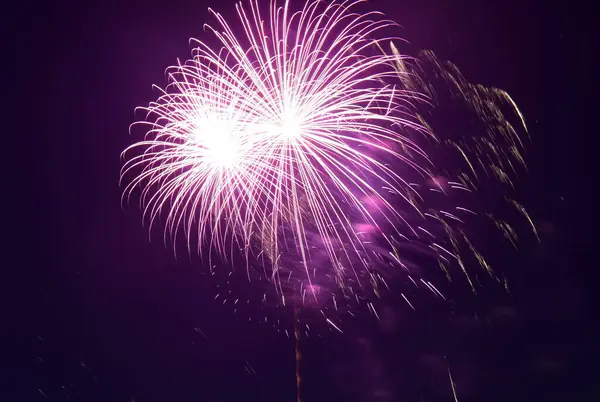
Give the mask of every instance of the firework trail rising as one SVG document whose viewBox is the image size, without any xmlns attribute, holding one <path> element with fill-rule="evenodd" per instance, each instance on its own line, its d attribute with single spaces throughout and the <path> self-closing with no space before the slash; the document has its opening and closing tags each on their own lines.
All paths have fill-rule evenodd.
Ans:
<svg viewBox="0 0 600 402">
<path fill-rule="evenodd" d="M 389 201 L 389 193 L 405 200 L 406 207 L 414 208 L 411 191 L 401 174 L 389 167 L 391 162 L 401 162 L 405 167 L 427 173 L 413 157 L 407 157 L 406 149 L 424 159 L 425 155 L 414 142 L 402 133 L 406 127 L 425 131 L 410 114 L 411 102 L 420 95 L 385 83 L 398 76 L 394 66 L 396 56 L 385 55 L 374 46 L 387 39 L 371 39 L 394 23 L 380 19 L 379 13 L 358 14 L 351 11 L 360 0 L 328 4 L 310 0 L 300 12 L 291 12 L 287 0 L 282 7 L 272 1 L 266 22 L 256 1 L 252 1 L 248 10 L 239 3 L 237 9 L 241 29 L 236 33 L 220 14 L 212 12 L 221 27 L 210 29 L 222 47 L 215 51 L 200 41 L 192 60 L 169 69 L 171 82 L 156 102 L 145 109 L 150 127 L 147 138 L 125 150 L 122 179 L 133 177 L 126 186 L 124 194 L 128 198 L 136 187 L 142 187 L 141 203 L 151 225 L 164 213 L 165 237 L 175 241 L 180 232 L 186 237 L 190 251 L 196 238 L 198 248 L 217 249 L 222 256 L 231 256 L 237 248 L 252 253 L 254 240 L 259 239 L 257 249 L 271 256 L 275 277 L 282 245 L 288 246 L 290 238 L 309 278 L 310 245 L 306 233 L 309 228 L 319 234 L 339 282 L 346 276 L 344 262 L 363 249 L 361 236 L 352 223 L 358 220 L 377 228 L 384 220 L 395 232 L 413 231 Z"/>
</svg>

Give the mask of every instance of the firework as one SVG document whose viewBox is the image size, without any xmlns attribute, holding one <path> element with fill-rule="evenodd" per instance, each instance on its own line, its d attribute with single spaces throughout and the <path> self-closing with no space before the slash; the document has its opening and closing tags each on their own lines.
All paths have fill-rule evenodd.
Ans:
<svg viewBox="0 0 600 402">
<path fill-rule="evenodd" d="M 444 299 L 444 295 L 421 274 L 424 256 L 441 268 L 451 280 L 451 265 L 457 265 L 474 292 L 477 287 L 468 270 L 469 260 L 475 261 L 489 276 L 499 281 L 472 235 L 475 217 L 487 218 L 515 248 L 519 237 L 510 217 L 498 217 L 493 207 L 502 199 L 536 231 L 528 212 L 510 195 L 524 165 L 524 143 L 518 132 L 526 129 L 524 119 L 512 99 L 503 91 L 470 84 L 453 65 L 441 62 L 429 51 L 415 58 L 404 58 L 392 42 L 398 39 L 384 34 L 396 25 L 375 12 L 364 14 L 354 12 L 362 1 L 332 2 L 308 1 L 300 11 L 291 11 L 288 3 L 271 2 L 265 13 L 255 0 L 236 6 L 238 20 L 231 24 L 214 11 L 218 26 L 207 28 L 218 44 L 216 48 L 197 40 L 192 59 L 168 69 L 170 82 L 157 101 L 144 108 L 147 137 L 124 151 L 125 163 L 121 175 L 126 200 L 139 188 L 141 205 L 150 227 L 162 220 L 165 240 L 176 244 L 179 235 L 184 238 L 189 252 L 208 253 L 215 249 L 223 259 L 244 258 L 248 278 L 274 284 L 279 302 L 316 307 L 335 330 L 340 330 L 327 316 L 328 309 L 343 311 L 351 302 L 365 303 L 374 316 L 379 316 L 371 300 L 379 295 L 390 272 L 403 271 L 408 283 Z M 463 130 L 446 120 L 439 126 L 430 118 L 452 103 L 472 114 L 464 121 L 476 122 L 475 129 Z M 230 296 L 216 295 L 237 307 L 238 299 Z M 416 308 L 404 292 L 400 294 L 412 310 Z M 257 260 L 262 269 L 251 266 Z"/>
<path fill-rule="evenodd" d="M 209 28 L 221 46 L 217 51 L 199 41 L 192 60 L 169 69 L 170 84 L 156 102 L 145 108 L 149 129 L 147 138 L 126 150 L 122 178 L 132 177 L 124 190 L 127 199 L 135 188 L 142 187 L 141 204 L 151 226 L 164 213 L 165 237 L 175 241 L 180 232 L 187 239 L 188 247 L 215 249 L 223 256 L 230 257 L 240 249 L 247 255 L 257 250 L 270 258 L 273 276 L 279 275 L 279 259 L 285 247 L 298 255 L 307 279 L 311 282 L 311 242 L 306 233 L 317 233 L 337 281 L 342 285 L 354 255 L 364 251 L 364 239 L 354 226 L 358 220 L 364 227 L 379 228 L 384 223 L 394 232 L 414 231 L 390 200 L 390 194 L 405 201 L 404 209 L 414 207 L 412 190 L 398 170 L 398 165 L 427 174 L 418 161 L 427 157 L 404 132 L 408 129 L 426 131 L 411 115 L 411 104 L 420 94 L 398 88 L 389 82 L 397 76 L 394 64 L 397 56 L 384 54 L 377 46 L 389 40 L 379 34 L 394 24 L 381 18 L 378 12 L 360 14 L 353 12 L 359 0 L 331 4 L 310 0 L 300 12 L 292 12 L 287 1 L 281 6 L 272 1 L 265 21 L 257 1 L 251 1 L 248 8 L 237 4 L 239 23 L 230 25 L 220 14 L 213 12 L 220 28 Z"/>
</svg>

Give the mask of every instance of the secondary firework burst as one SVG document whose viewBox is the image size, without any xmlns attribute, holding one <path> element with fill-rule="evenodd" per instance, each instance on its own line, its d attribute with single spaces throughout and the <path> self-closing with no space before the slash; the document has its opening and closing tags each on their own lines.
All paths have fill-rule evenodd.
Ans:
<svg viewBox="0 0 600 402">
<path fill-rule="evenodd" d="M 380 52 L 381 45 L 391 40 L 381 34 L 396 24 L 385 20 L 376 12 L 362 14 L 353 12 L 360 1 L 332 2 L 308 1 L 300 12 L 292 12 L 288 0 L 281 5 L 273 0 L 265 16 L 257 1 L 236 5 L 239 20 L 232 24 L 212 10 L 219 27 L 207 27 L 220 45 L 216 50 L 199 40 L 192 59 L 168 69 L 170 82 L 157 101 L 142 109 L 148 116 L 141 124 L 150 126 L 145 140 L 130 146 L 123 154 L 126 161 L 122 173 L 127 200 L 137 187 L 141 187 L 141 205 L 151 227 L 162 214 L 166 239 L 175 242 L 180 233 L 186 239 L 189 250 L 215 249 L 227 259 L 239 252 L 269 257 L 270 275 L 281 288 L 282 269 L 288 277 L 292 272 L 278 262 L 285 251 L 296 254 L 309 286 L 315 273 L 311 263 L 311 249 L 316 247 L 306 233 L 316 233 L 327 256 L 333 279 L 342 288 L 348 277 L 360 278 L 354 263 L 365 266 L 364 230 L 357 230 L 357 224 L 376 230 L 384 225 L 400 236 L 414 231 L 404 217 L 406 209 L 416 209 L 414 192 L 400 173 L 408 169 L 427 176 L 426 155 L 405 132 L 410 130 L 428 133 L 412 114 L 412 103 L 422 95 L 395 86 L 392 80 L 397 80 L 396 56 Z"/>
<path fill-rule="evenodd" d="M 442 252 L 439 256 L 440 265 L 446 272 L 450 261 L 442 256 L 448 257 L 459 265 L 474 292 L 475 285 L 467 269 L 462 249 L 467 249 L 482 269 L 488 274 L 498 280 L 490 265 L 476 245 L 481 244 L 489 248 L 494 231 L 485 225 L 485 241 L 472 233 L 478 229 L 481 234 L 481 221 L 487 221 L 501 233 L 508 244 L 516 249 L 520 240 L 517 227 L 521 226 L 539 242 L 539 238 L 534 222 L 525 209 L 516 199 L 516 185 L 521 175 L 527 171 L 525 160 L 526 145 L 529 140 L 524 117 L 509 93 L 499 89 L 470 83 L 453 63 L 441 61 L 432 51 L 423 51 L 417 57 L 406 60 L 400 57 L 398 49 L 392 44 L 390 51 L 398 56 L 397 69 L 404 89 L 425 93 L 430 101 L 418 108 L 418 118 L 432 134 L 421 145 L 437 163 L 432 173 L 435 179 L 428 187 L 433 187 L 437 200 L 432 202 L 430 197 L 424 205 L 428 210 L 425 216 L 430 218 L 428 223 L 423 223 L 436 235 L 429 246 Z M 494 240 L 494 247 L 497 251 L 503 246 Z"/>
</svg>

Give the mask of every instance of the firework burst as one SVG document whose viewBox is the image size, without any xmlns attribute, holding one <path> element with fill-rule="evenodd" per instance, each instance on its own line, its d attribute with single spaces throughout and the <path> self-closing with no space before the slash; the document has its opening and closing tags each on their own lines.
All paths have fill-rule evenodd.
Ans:
<svg viewBox="0 0 600 402">
<path fill-rule="evenodd" d="M 149 128 L 145 139 L 124 150 L 125 163 L 121 173 L 126 201 L 139 187 L 142 210 L 151 228 L 159 219 L 164 225 L 164 239 L 175 244 L 179 235 L 185 239 L 188 250 L 210 255 L 214 249 L 224 259 L 244 258 L 248 277 L 274 283 L 280 303 L 291 298 L 296 306 L 313 296 L 315 306 L 336 329 L 325 313 L 331 308 L 338 313 L 352 303 L 365 303 L 376 317 L 377 313 L 370 300 L 378 296 L 389 272 L 404 271 L 409 283 L 444 299 L 444 295 L 420 274 L 414 255 L 427 256 L 451 278 L 451 265 L 457 265 L 474 292 L 477 286 L 468 270 L 469 260 L 474 261 L 491 277 L 498 280 L 470 232 L 474 217 L 485 217 L 516 247 L 517 231 L 508 218 L 498 217 L 492 207 L 501 199 L 536 229 L 524 208 L 509 195 L 524 164 L 524 146 L 518 125 L 526 132 L 525 120 L 512 100 L 504 91 L 469 84 L 454 65 L 442 63 L 428 51 L 415 58 L 404 58 L 384 32 L 396 26 L 376 12 L 362 14 L 354 11 L 362 1 L 325 2 L 310 0 L 297 13 L 273 0 L 264 14 L 257 1 L 236 5 L 238 20 L 234 25 L 213 10 L 218 27 L 206 27 L 218 44 L 216 48 L 197 40 L 192 59 L 168 69 L 170 82 L 157 101 L 142 109 L 147 118 L 139 123 Z M 430 119 L 448 104 L 460 104 L 480 126 L 472 130 L 441 129 Z M 217 295 L 225 300 L 237 305 L 238 298 Z M 262 269 L 253 268 L 251 260 L 261 262 Z M 415 308 L 404 293 L 400 294 L 410 307 Z M 507 118 L 505 108 L 514 116 Z"/>
<path fill-rule="evenodd" d="M 300 12 L 291 12 L 287 1 L 281 6 L 272 1 L 265 21 L 257 1 L 251 1 L 248 9 L 238 3 L 239 33 L 220 14 L 213 12 L 220 28 L 208 27 L 221 46 L 216 52 L 199 40 L 192 60 L 169 69 L 170 83 L 156 103 L 144 108 L 150 128 L 146 139 L 126 149 L 122 179 L 132 177 L 125 189 L 126 198 L 138 187 L 142 188 L 141 203 L 151 226 L 164 213 L 165 237 L 175 241 L 179 232 L 185 235 L 190 252 L 196 239 L 198 248 L 217 249 L 222 256 L 230 257 L 240 249 L 246 254 L 263 252 L 270 258 L 274 278 L 280 274 L 279 258 L 284 248 L 292 249 L 299 257 L 310 283 L 311 242 L 307 235 L 308 230 L 318 233 L 337 281 L 342 286 L 354 254 L 360 254 L 364 249 L 362 234 L 354 226 L 358 220 L 366 227 L 377 228 L 386 223 L 395 232 L 414 231 L 391 202 L 389 194 L 404 200 L 405 208 L 416 208 L 412 191 L 398 170 L 398 162 L 405 168 L 428 174 L 418 161 L 427 157 L 412 140 L 403 134 L 406 129 L 426 131 L 411 114 L 411 103 L 421 95 L 394 86 L 391 80 L 397 80 L 396 56 L 383 54 L 377 45 L 389 40 L 379 34 L 394 24 L 381 18 L 378 13 L 358 14 L 352 11 L 360 0 L 329 4 L 310 0 Z"/>
</svg>

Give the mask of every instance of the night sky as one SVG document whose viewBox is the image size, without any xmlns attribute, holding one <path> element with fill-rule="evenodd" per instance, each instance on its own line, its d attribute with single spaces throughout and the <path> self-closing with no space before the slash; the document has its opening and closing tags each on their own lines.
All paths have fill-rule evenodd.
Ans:
<svg viewBox="0 0 600 402">
<path fill-rule="evenodd" d="M 32 222 L 19 266 L 31 266 L 32 312 L 31 354 L 24 358 L 32 373 L 8 385 L 6 401 L 127 401 L 146 402 L 296 401 L 295 342 L 271 328 L 235 314 L 214 299 L 219 282 L 206 275 L 207 269 L 198 258 L 176 258 L 157 236 L 150 242 L 138 208 L 121 208 L 119 183 L 120 152 L 135 140 L 127 131 L 135 118 L 133 109 L 157 98 L 151 84 L 165 84 L 164 68 L 190 55 L 189 37 L 202 37 L 209 5 L 226 15 L 234 14 L 234 1 L 105 1 L 23 3 L 15 19 L 19 24 L 15 61 L 24 77 L 17 97 L 25 107 L 20 132 L 5 134 L 21 136 L 34 161 L 18 171 L 26 200 L 32 204 L 24 222 Z M 592 156 L 586 140 L 596 129 L 587 111 L 595 102 L 587 77 L 593 63 L 592 28 L 576 2 L 452 0 L 375 0 L 370 3 L 403 26 L 401 32 L 413 50 L 433 49 L 440 58 L 455 62 L 470 81 L 503 88 L 517 101 L 529 124 L 532 141 L 528 155 L 529 175 L 520 182 L 519 194 L 540 228 L 542 244 L 526 240 L 520 253 L 502 259 L 511 282 L 512 297 L 493 289 L 477 298 L 468 292 L 455 292 L 454 310 L 436 301 L 416 313 L 390 296 L 382 308 L 389 317 L 385 329 L 370 317 L 354 321 L 343 335 L 335 333 L 302 341 L 302 401 L 453 401 L 448 366 L 456 383 L 458 401 L 599 401 L 597 338 L 591 316 L 597 263 L 584 257 L 592 243 L 591 202 L 582 194 L 593 186 L 595 176 L 585 167 Z"/>
</svg>

